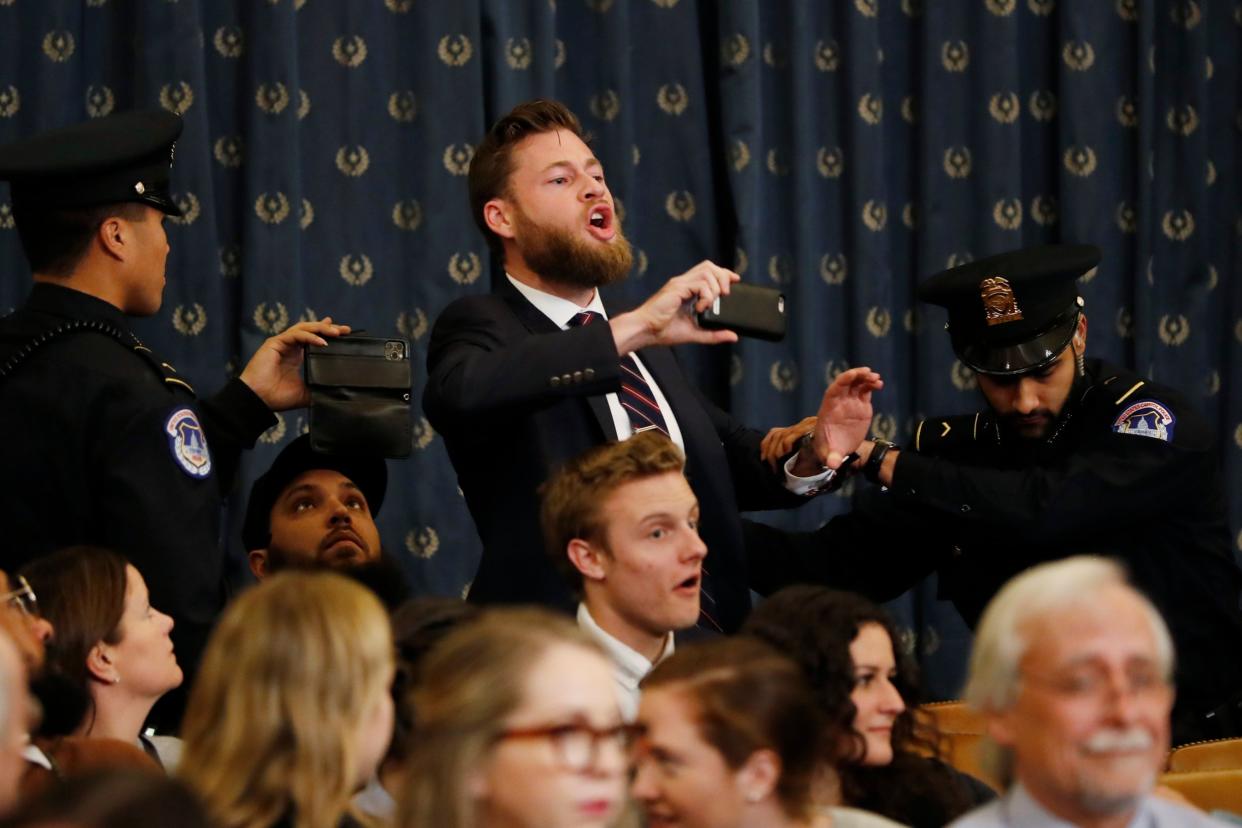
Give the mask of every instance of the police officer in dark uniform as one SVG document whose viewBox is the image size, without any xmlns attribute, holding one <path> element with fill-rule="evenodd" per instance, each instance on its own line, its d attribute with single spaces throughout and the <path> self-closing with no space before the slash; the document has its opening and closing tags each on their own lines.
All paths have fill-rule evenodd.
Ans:
<svg viewBox="0 0 1242 828">
<path fill-rule="evenodd" d="M 839 554 L 838 560 L 768 575 L 788 581 L 809 576 L 890 599 L 937 569 L 942 597 L 952 601 L 971 627 L 1005 580 L 1035 563 L 1083 552 L 1118 557 L 1165 616 L 1176 644 L 1178 702 L 1173 714 L 1176 741 L 1242 734 L 1237 703 L 1242 686 L 1242 577 L 1232 555 L 1226 521 L 1222 473 L 1209 426 L 1176 391 L 1084 355 L 1088 322 L 1074 281 L 1099 263 L 1099 249 L 1084 245 L 1059 245 L 1001 254 L 941 272 L 919 286 L 919 299 L 948 308 L 948 329 L 956 356 L 975 373 L 989 408 L 976 414 L 925 419 L 917 426 L 912 445 L 902 448 L 878 439 L 862 444 L 854 469 L 886 490 L 864 493 L 854 513 L 830 521 L 795 555 L 802 563 Z M 782 540 L 769 532 L 762 540 L 772 545 Z"/>
<path fill-rule="evenodd" d="M 12 573 L 31 559 L 67 545 L 88 544 L 110 547 L 124 554 L 147 579 L 152 605 L 175 618 L 174 639 L 179 662 L 191 674 L 211 625 L 224 600 L 221 498 L 229 486 L 240 453 L 274 422 L 273 411 L 307 404 L 300 368 L 304 346 L 349 330 L 326 321 L 298 325 L 266 341 L 240 375 L 211 398 L 198 398 L 191 383 L 150 350 L 129 330 L 127 317 L 153 315 L 161 305 L 168 245 L 162 220 L 181 213 L 168 191 L 174 144 L 183 127 L 180 117 L 163 111 L 125 113 L 45 133 L 0 148 L 0 180 L 9 180 L 15 222 L 35 280 L 25 304 L 0 322 L 0 458 L 6 493 L 0 502 L 5 541 L 0 547 L 0 566 Z"/>
</svg>

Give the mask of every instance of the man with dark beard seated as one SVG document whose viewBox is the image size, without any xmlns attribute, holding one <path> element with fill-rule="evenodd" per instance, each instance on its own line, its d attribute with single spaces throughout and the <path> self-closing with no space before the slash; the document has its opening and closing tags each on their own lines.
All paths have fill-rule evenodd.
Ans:
<svg viewBox="0 0 1242 828">
<path fill-rule="evenodd" d="M 747 539 L 772 549 L 790 540 L 808 544 L 790 560 L 771 552 L 765 560 L 789 564 L 760 578 L 774 581 L 815 580 L 883 600 L 900 593 L 936 569 L 941 593 L 973 628 L 988 601 L 1010 577 L 1037 563 L 1081 553 L 1116 556 L 1167 620 L 1178 651 L 1173 729 L 1174 743 L 1242 734 L 1242 614 L 1238 613 L 1241 576 L 1230 549 L 1219 454 L 1210 428 L 1178 391 L 1085 355 L 1087 320 L 1076 280 L 1098 265 L 1100 250 L 1089 245 L 1060 245 L 1002 253 L 937 274 L 919 286 L 919 299 L 948 309 L 948 329 L 955 354 L 974 372 L 987 407 L 977 414 L 928 418 L 917 426 L 912 444 L 899 448 L 881 441 L 863 443 L 857 467 L 877 488 L 864 492 L 853 513 L 834 519 L 812 536 L 786 536 L 756 525 L 767 537 Z M 781 440 L 799 436 L 796 430 L 769 436 L 769 449 L 779 455 Z M 868 555 L 839 554 L 862 548 Z"/>
<path fill-rule="evenodd" d="M 865 436 L 871 417 L 870 393 L 881 386 L 878 375 L 863 367 L 843 373 L 826 392 L 816 431 L 782 471 L 768 468 L 759 458 L 760 433 L 749 430 L 703 398 L 685 378 L 667 346 L 690 343 L 712 344 L 737 341 L 734 332 L 700 330 L 691 311 L 707 309 L 739 276 L 707 260 L 672 278 L 636 310 L 610 313 L 597 289 L 625 278 L 633 259 L 600 164 L 586 143 L 578 119 L 560 103 L 538 100 L 520 105 L 490 128 L 473 155 L 468 178 L 473 216 L 505 270 L 490 295 L 469 296 L 451 303 L 436 321 L 428 352 L 429 377 L 422 402 L 432 425 L 443 436 L 485 550 L 470 592 L 472 601 L 539 602 L 572 610 L 575 600 L 542 548 L 537 490 L 553 468 L 591 447 L 653 428 L 665 433 L 686 454 L 686 475 L 702 508 L 701 532 L 710 553 L 703 572 L 701 627 L 734 631 L 750 606 L 739 511 L 791 507 L 831 485 L 835 467 Z"/>
<path fill-rule="evenodd" d="M 390 610 L 408 598 L 408 589 L 399 566 L 384 553 L 375 520 L 386 493 L 387 469 L 384 459 L 320 454 L 311 448 L 309 435 L 301 435 L 283 449 L 267 472 L 255 481 L 248 499 L 242 534 L 252 575 L 261 580 L 283 569 L 335 569 L 369 587 Z"/>
</svg>

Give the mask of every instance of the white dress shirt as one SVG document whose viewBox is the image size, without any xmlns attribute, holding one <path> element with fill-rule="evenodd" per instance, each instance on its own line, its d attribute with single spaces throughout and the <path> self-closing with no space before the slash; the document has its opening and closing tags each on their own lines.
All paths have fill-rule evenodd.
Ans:
<svg viewBox="0 0 1242 828">
<path fill-rule="evenodd" d="M 616 685 L 618 704 L 624 721 L 633 722 L 636 718 L 641 695 L 639 684 L 656 664 L 669 657 L 674 651 L 674 637 L 672 632 L 667 633 L 662 651 L 654 663 L 601 628 L 594 620 L 584 603 L 579 603 L 577 614 L 577 621 L 579 626 L 602 644 L 614 666 L 614 678 Z"/>
</svg>

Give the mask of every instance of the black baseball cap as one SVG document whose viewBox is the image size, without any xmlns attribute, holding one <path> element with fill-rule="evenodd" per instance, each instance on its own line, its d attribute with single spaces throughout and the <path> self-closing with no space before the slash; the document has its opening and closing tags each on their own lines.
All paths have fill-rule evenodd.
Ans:
<svg viewBox="0 0 1242 828">
<path fill-rule="evenodd" d="M 388 477 L 386 463 L 382 458 L 323 454 L 315 451 L 311 448 L 309 435 L 303 434 L 295 439 L 281 451 L 269 469 L 254 482 L 249 495 L 242 530 L 242 540 L 247 551 L 266 548 L 270 541 L 270 522 L 271 510 L 280 496 L 292 481 L 305 472 L 318 469 L 328 469 L 337 471 L 349 479 L 362 491 L 372 515 L 377 517 L 385 495 Z"/>
<path fill-rule="evenodd" d="M 88 207 L 119 202 L 145 203 L 171 216 L 183 215 L 168 191 L 175 144 L 183 129 L 182 117 L 164 110 L 143 110 L 112 115 L 44 132 L 0 147 L 0 180 L 9 180 L 15 211 L 40 211 Z"/>
<path fill-rule="evenodd" d="M 918 289 L 918 299 L 948 309 L 947 327 L 955 353 L 964 364 L 978 373 L 1002 376 L 1015 375 L 1039 369 L 1056 359 L 1069 343 L 1075 331 L 1084 303 L 1079 295 L 1076 280 L 1098 265 L 1101 257 L 1099 248 L 1091 245 L 1067 244 L 1028 248 L 988 257 L 940 272 L 923 282 Z"/>
</svg>

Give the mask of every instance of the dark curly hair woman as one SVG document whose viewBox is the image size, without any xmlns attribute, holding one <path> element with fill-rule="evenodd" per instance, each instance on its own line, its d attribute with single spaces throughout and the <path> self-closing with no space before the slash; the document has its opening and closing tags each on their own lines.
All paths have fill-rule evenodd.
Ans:
<svg viewBox="0 0 1242 828">
<path fill-rule="evenodd" d="M 764 640 L 801 666 L 827 718 L 853 737 L 835 746 L 825 760 L 837 768 L 842 804 L 875 812 L 916 828 L 938 828 L 996 795 L 986 785 L 937 759 L 937 734 L 916 721 L 913 710 L 918 701 L 917 667 L 893 645 L 899 635 L 887 611 L 859 595 L 815 586 L 802 585 L 784 588 L 759 605 L 746 622 L 742 631 Z"/>
</svg>

